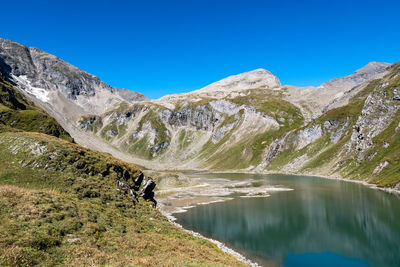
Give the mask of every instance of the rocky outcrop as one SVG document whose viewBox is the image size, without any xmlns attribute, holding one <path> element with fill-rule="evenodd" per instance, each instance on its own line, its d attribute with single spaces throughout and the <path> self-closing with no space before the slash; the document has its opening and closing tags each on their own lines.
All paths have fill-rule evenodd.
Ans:
<svg viewBox="0 0 400 267">
<path fill-rule="evenodd" d="M 281 85 L 279 79 L 274 75 L 270 72 L 264 69 L 258 69 L 256 70 L 228 77 L 219 81 L 209 85 L 197 91 L 192 92 L 195 93 L 204 92 L 227 91 L 237 91 L 251 89 L 261 88 L 268 89 L 279 88 Z"/>
<path fill-rule="evenodd" d="M 187 108 L 180 110 L 175 111 L 171 110 L 164 110 L 161 114 L 161 118 L 163 121 L 167 121 L 170 126 L 174 127 L 185 127 L 192 128 L 198 130 L 202 130 L 206 131 L 211 130 L 215 127 L 215 125 L 221 117 L 219 113 L 215 113 L 207 104 L 203 106 L 199 106 L 191 108 Z"/>
<path fill-rule="evenodd" d="M 157 203 L 157 202 L 154 198 L 154 193 L 153 191 L 156 186 L 156 184 L 152 179 L 148 179 L 143 186 L 142 190 L 140 195 L 146 200 L 152 201 L 153 202 L 153 206 L 156 207 Z"/>
<path fill-rule="evenodd" d="M 322 129 L 321 125 L 313 125 L 315 126 L 311 126 L 299 131 L 297 134 L 295 142 L 296 144 L 297 149 L 299 150 L 303 148 L 309 144 L 315 141 L 321 137 L 322 135 Z"/>
<path fill-rule="evenodd" d="M 331 120 L 325 121 L 324 125 L 323 123 L 323 128 L 326 133 L 330 135 L 330 140 L 332 144 L 335 144 L 343 138 L 349 129 L 349 117 L 347 117 L 344 122 L 339 121 L 335 120 Z"/>
<path fill-rule="evenodd" d="M 375 62 L 371 62 L 367 64 L 367 65 L 348 76 L 340 78 L 336 78 L 322 84 L 321 87 L 342 87 L 351 88 L 371 79 L 373 77 L 377 75 L 386 71 L 386 69 L 392 65 L 391 63 Z"/>
<path fill-rule="evenodd" d="M 77 126 L 81 129 L 85 130 L 86 131 L 93 131 L 94 129 L 94 127 L 102 127 L 102 124 L 101 117 L 94 116 L 91 116 L 83 118 L 79 121 Z"/>
<path fill-rule="evenodd" d="M 397 115 L 397 112 L 400 108 L 400 103 L 394 99 L 397 91 L 394 89 L 386 88 L 386 86 L 379 85 L 375 88 L 374 92 L 369 95 L 366 100 L 360 115 L 353 129 L 353 133 L 350 141 L 348 145 L 348 151 L 356 151 L 358 160 L 359 162 L 365 159 L 369 149 L 370 149 L 375 145 L 373 139 L 383 131 Z"/>
<path fill-rule="evenodd" d="M 51 102 L 54 106 L 60 101 L 67 101 L 58 95 L 60 93 L 77 105 L 83 110 L 91 114 L 105 112 L 107 108 L 117 103 L 125 101 L 130 103 L 147 100 L 149 100 L 141 94 L 124 89 L 114 88 L 104 83 L 100 79 L 93 75 L 83 71 L 52 55 L 33 47 L 26 47 L 20 44 L 0 38 L 0 68 L 6 74 L 8 79 L 16 83 L 18 87 L 29 95 L 38 99 L 44 102 Z"/>
<path fill-rule="evenodd" d="M 389 162 L 387 161 L 383 161 L 385 162 L 382 162 L 374 169 L 373 174 L 375 174 L 380 173 L 383 169 L 389 165 Z"/>
<path fill-rule="evenodd" d="M 227 132 L 231 131 L 237 124 L 238 123 L 237 121 L 235 122 L 229 123 L 224 125 L 220 127 L 215 131 L 214 132 L 212 136 L 212 141 L 214 144 L 218 142 L 225 136 Z"/>
<path fill-rule="evenodd" d="M 115 166 L 113 171 L 117 172 L 117 184 L 121 192 L 125 195 L 132 197 L 134 202 L 138 200 L 140 187 L 143 186 L 140 192 L 140 196 L 144 199 L 153 202 L 153 206 L 156 207 L 157 203 L 154 197 L 154 190 L 157 184 L 150 178 L 145 182 L 145 175 L 141 172 L 135 177 L 131 177 L 129 171 L 125 170 L 119 166 Z"/>
</svg>

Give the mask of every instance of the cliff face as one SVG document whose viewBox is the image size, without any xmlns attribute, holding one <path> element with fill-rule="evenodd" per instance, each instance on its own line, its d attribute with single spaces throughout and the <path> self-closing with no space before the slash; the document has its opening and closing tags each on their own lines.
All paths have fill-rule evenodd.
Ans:
<svg viewBox="0 0 400 267">
<path fill-rule="evenodd" d="M 274 171 L 334 175 L 367 180 L 383 185 L 396 186 L 400 178 L 396 173 L 397 151 L 396 137 L 399 128 L 398 113 L 399 95 L 398 64 L 372 62 L 349 76 L 331 80 L 318 87 L 306 87 L 282 86 L 276 76 L 262 69 L 232 76 L 190 93 L 169 95 L 156 100 L 149 100 L 138 94 L 109 87 L 97 78 L 37 49 L 29 48 L 2 40 L 0 52 L 0 66 L 18 88 L 57 119 L 79 143 L 152 168 L 167 169 L 200 169 Z M 76 107 L 72 113 L 66 106 L 71 103 Z"/>
<path fill-rule="evenodd" d="M 42 110 L 38 108 L 4 78 L 4 73 L 0 71 L 0 132 L 11 131 L 31 131 L 40 132 L 67 140 L 72 141 L 71 136 L 58 124 L 56 120 L 47 114 Z"/>
<path fill-rule="evenodd" d="M 60 109 L 64 106 L 69 106 L 70 110 L 72 106 L 79 111 L 78 116 L 87 112 L 94 113 L 101 113 L 105 111 L 114 104 L 123 101 L 131 103 L 148 99 L 141 94 L 135 92 L 114 88 L 106 84 L 96 77 L 73 66 L 52 55 L 42 51 L 38 48 L 26 47 L 20 44 L 0 38 L 0 68 L 7 78 L 15 83 L 25 92 L 30 95 L 39 99 L 43 102 L 47 102 Z"/>
</svg>

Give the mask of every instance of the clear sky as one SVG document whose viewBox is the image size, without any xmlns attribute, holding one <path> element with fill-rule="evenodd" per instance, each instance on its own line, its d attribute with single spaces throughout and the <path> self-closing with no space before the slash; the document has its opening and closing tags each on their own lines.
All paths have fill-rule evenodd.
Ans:
<svg viewBox="0 0 400 267">
<path fill-rule="evenodd" d="M 395 62 L 400 61 L 400 1 L 317 0 L 311 1 L 277 0 L 273 1 L 249 0 L 237 1 L 233 0 L 131 1 L 114 0 L 106 1 L 62 0 L 42 1 L 7 0 L 0 3 L 1 15 L 0 37 L 13 40 L 28 46 L 37 47 L 97 76 L 112 86 L 141 92 L 153 99 L 163 95 L 194 90 L 228 76 L 263 67 L 277 75 L 283 84 L 303 86 L 316 85 L 335 77 L 348 75 L 371 61 Z"/>
</svg>

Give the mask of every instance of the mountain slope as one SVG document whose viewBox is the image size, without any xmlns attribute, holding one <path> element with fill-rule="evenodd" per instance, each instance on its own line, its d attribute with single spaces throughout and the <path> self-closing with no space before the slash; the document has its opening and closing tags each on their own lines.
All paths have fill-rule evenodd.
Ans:
<svg viewBox="0 0 400 267">
<path fill-rule="evenodd" d="M 195 237 L 176 227 L 147 201 L 154 199 L 149 177 L 144 177 L 142 171 L 134 165 L 117 159 L 108 154 L 87 149 L 71 142 L 71 138 L 56 121 L 27 99 L 7 81 L 1 79 L 0 111 L 0 266 L 52 266 L 56 265 L 79 266 L 107 265 L 118 266 L 202 265 L 239 266 L 245 265 L 233 257 L 224 253 L 209 241 Z"/>
<path fill-rule="evenodd" d="M 400 179 L 397 174 L 397 127 L 398 107 L 397 92 L 398 64 L 372 62 L 349 76 L 331 80 L 318 87 L 281 86 L 278 78 L 268 71 L 260 69 L 232 76 L 190 93 L 169 95 L 156 100 L 131 101 L 117 97 L 113 89 L 102 90 L 93 97 L 91 92 L 100 86 L 88 82 L 80 94 L 75 94 L 73 90 L 66 91 L 59 85 L 53 88 L 54 92 L 44 95 L 38 90 L 24 87 L 22 80 L 28 79 L 20 72 L 30 66 L 28 60 L 13 59 L 21 46 L 0 52 L 1 66 L 8 71 L 10 80 L 14 81 L 20 90 L 31 96 L 32 100 L 59 121 L 78 143 L 154 169 L 191 169 L 216 170 L 277 171 L 291 173 L 309 173 L 323 175 L 333 175 L 366 180 L 384 186 L 397 186 Z M 42 97 L 50 97 L 53 93 L 72 100 L 80 111 L 72 114 L 65 110 L 63 106 Z M 48 75 L 35 74 L 42 77 L 43 84 L 50 84 L 55 81 Z M 76 69 L 73 74 L 81 80 L 90 79 Z M 107 103 L 104 91 L 113 96 Z M 35 62 L 35 52 L 31 49 L 31 61 Z M 86 110 L 82 105 L 83 101 L 88 104 Z M 31 91 L 39 92 L 33 97 Z M 40 73 L 45 70 L 35 68 Z"/>
<path fill-rule="evenodd" d="M 0 72 L 0 132 L 13 130 L 32 131 L 44 133 L 72 141 L 72 139 L 68 133 L 51 117 L 40 109 L 35 106 L 32 102 L 28 100 L 7 81 L 5 79 L 3 73 Z"/>
<path fill-rule="evenodd" d="M 90 116 L 82 118 L 77 124 L 81 129 L 94 133 L 99 137 L 122 150 L 164 166 L 179 164 L 179 168 L 186 169 L 198 168 L 203 169 L 235 170 L 242 169 L 262 171 L 271 159 L 268 151 L 268 147 L 277 145 L 276 140 L 283 140 L 294 131 L 303 127 L 337 106 L 344 106 L 369 84 L 371 78 L 378 78 L 387 73 L 386 68 L 391 65 L 374 63 L 378 68 L 365 67 L 346 79 L 357 85 L 353 87 L 346 86 L 342 87 L 310 88 L 279 87 L 279 80 L 269 72 L 261 70 L 233 76 L 194 92 L 167 96 L 155 101 L 121 106 L 100 116 Z M 363 79 L 356 78 L 361 72 Z M 307 139 L 307 134 L 302 136 Z"/>
<path fill-rule="evenodd" d="M 290 134 L 284 139 L 274 141 L 280 144 L 279 148 L 273 148 L 275 157 L 268 162 L 268 169 L 286 172 L 337 175 L 348 178 L 365 180 L 379 185 L 400 188 L 400 149 L 398 145 L 400 125 L 400 98 L 399 94 L 400 82 L 400 62 L 391 66 L 384 77 L 372 81 L 355 95 L 347 105 L 327 111 L 316 120 Z"/>
<path fill-rule="evenodd" d="M 23 46 L 21 44 L 0 38 L 0 69 L 7 80 L 15 84 L 18 89 L 38 106 L 43 109 L 58 121 L 75 139 L 79 139 L 79 133 L 76 137 L 75 128 L 69 123 L 87 114 L 100 114 L 111 108 L 115 105 L 123 102 L 132 103 L 139 101 L 148 100 L 142 94 L 123 89 L 114 88 L 106 84 L 96 77 L 73 66 L 52 55 L 35 48 Z"/>
<path fill-rule="evenodd" d="M 122 162 L 107 155 L 84 149 L 79 146 L 57 138 L 37 133 L 18 132 L 18 133 L 0 133 L 0 203 L 0 265 L 12 266 L 77 265 L 81 266 L 104 265 L 122 266 L 187 265 L 242 265 L 231 256 L 226 255 L 213 244 L 193 236 L 176 227 L 155 209 L 142 199 L 136 200 L 115 183 L 120 169 L 125 176 L 135 177 L 141 173 L 136 167 Z"/>
</svg>

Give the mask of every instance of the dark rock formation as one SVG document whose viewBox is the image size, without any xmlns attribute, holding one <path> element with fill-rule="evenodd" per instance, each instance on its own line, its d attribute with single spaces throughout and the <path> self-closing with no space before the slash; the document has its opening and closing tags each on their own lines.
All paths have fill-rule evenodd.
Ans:
<svg viewBox="0 0 400 267">
<path fill-rule="evenodd" d="M 139 176 L 137 176 L 134 180 L 134 190 L 137 191 L 138 191 L 144 179 L 144 174 L 142 173 L 140 173 Z"/>
<path fill-rule="evenodd" d="M 154 193 L 153 191 L 156 186 L 156 184 L 152 179 L 148 179 L 144 185 L 141 191 L 141 195 L 145 200 L 149 200 L 153 202 L 153 206 L 156 207 L 157 203 L 157 202 L 154 198 Z"/>
<path fill-rule="evenodd" d="M 170 145 L 169 142 L 163 142 L 159 144 L 158 144 L 155 146 L 151 148 L 151 151 L 154 155 L 154 153 L 158 153 L 161 150 L 168 147 Z"/>
<path fill-rule="evenodd" d="M 141 173 L 135 178 L 131 180 L 130 177 L 131 177 L 127 170 L 124 171 L 121 167 L 115 165 L 114 170 L 117 174 L 119 173 L 123 173 L 117 180 L 117 184 L 120 189 L 119 190 L 125 195 L 129 195 L 134 198 L 134 202 L 137 201 L 138 195 L 136 192 L 138 192 L 143 181 L 145 177 L 143 173 Z M 156 186 L 156 184 L 150 177 L 144 184 L 140 193 L 140 196 L 144 198 L 145 200 L 149 200 L 153 202 L 153 206 L 156 208 L 157 202 L 154 198 L 154 193 L 153 191 Z M 124 181 L 118 180 L 123 177 L 125 179 Z M 129 182 L 133 181 L 133 185 Z"/>
</svg>

